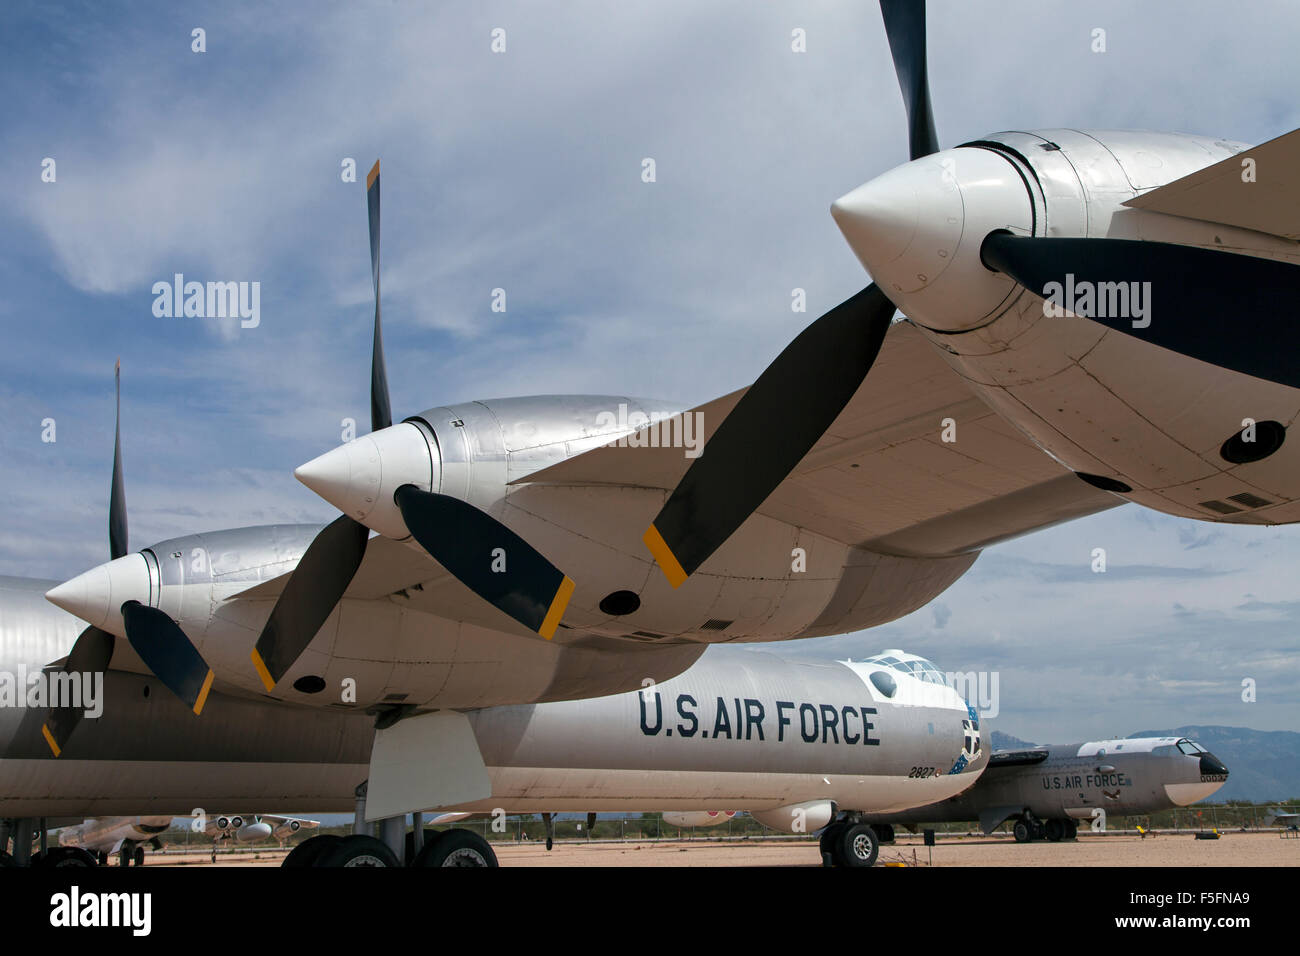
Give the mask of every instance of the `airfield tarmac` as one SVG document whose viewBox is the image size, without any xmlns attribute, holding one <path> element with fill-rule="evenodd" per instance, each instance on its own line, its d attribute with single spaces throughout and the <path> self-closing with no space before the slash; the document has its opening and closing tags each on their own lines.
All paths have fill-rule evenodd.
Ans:
<svg viewBox="0 0 1300 956">
<path fill-rule="evenodd" d="M 1300 866 L 1300 839 L 1282 839 L 1276 832 L 1224 833 L 1218 841 L 1194 839 L 1188 832 L 1141 837 L 1124 835 L 1089 837 L 1057 844 L 1040 842 L 1020 846 L 1008 837 L 946 837 L 933 848 L 933 867 L 1026 866 L 1044 867 L 1061 866 L 1107 867 L 1126 866 L 1192 867 L 1199 866 Z M 560 843 L 549 853 L 541 843 L 500 843 L 493 846 L 503 867 L 527 866 L 666 867 L 821 866 L 815 843 L 784 841 L 696 841 Z M 880 863 L 927 866 L 927 850 L 920 838 L 908 835 L 881 849 Z M 273 850 L 220 854 L 216 866 L 278 866 L 284 855 Z M 147 855 L 146 866 L 211 865 L 209 853 Z"/>
</svg>

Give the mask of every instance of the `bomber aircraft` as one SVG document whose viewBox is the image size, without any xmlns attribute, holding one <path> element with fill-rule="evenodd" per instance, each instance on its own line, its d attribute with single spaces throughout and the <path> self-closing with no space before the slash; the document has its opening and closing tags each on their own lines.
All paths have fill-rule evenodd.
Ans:
<svg viewBox="0 0 1300 956">
<path fill-rule="evenodd" d="M 1075 837 L 1080 819 L 1104 827 L 1106 816 L 1146 814 L 1188 805 L 1211 796 L 1227 782 L 1228 769 L 1219 759 L 1189 738 L 1155 737 L 1116 739 L 993 753 L 979 782 L 960 796 L 898 814 L 867 815 L 886 843 L 893 839 L 893 824 L 907 824 L 911 830 L 924 823 L 977 820 L 986 835 L 1008 820 L 1013 820 L 1013 837 L 1022 843 L 1044 838 L 1052 842 Z"/>
<path fill-rule="evenodd" d="M 1131 501 L 1175 515 L 1228 523 L 1279 524 L 1300 518 L 1300 448 L 1284 440 L 1300 404 L 1284 307 L 1298 276 L 1292 176 L 1300 133 L 1255 147 L 1192 135 L 1055 130 L 1003 132 L 940 151 L 929 100 L 923 3 L 882 0 L 881 9 L 908 114 L 911 160 L 834 202 L 833 218 L 875 281 L 805 329 L 750 387 L 693 409 L 617 396 L 512 398 L 433 408 L 392 423 L 379 319 L 380 183 L 378 163 L 366 178 L 375 312 L 371 375 L 371 433 L 299 467 L 295 475 L 343 513 L 327 527 L 283 526 L 202 533 L 128 552 L 119 491 L 110 510 L 111 561 L 49 591 L 49 599 L 91 625 L 58 659 L 65 673 L 86 669 L 156 675 L 198 717 L 212 693 L 328 711 L 368 711 L 377 721 L 367 811 L 379 817 L 488 798 L 467 710 L 607 695 L 681 675 L 711 642 L 784 640 L 853 631 L 896 619 L 942 593 L 989 544 Z M 42 731 L 49 754 L 83 754 L 71 721 L 55 715 Z M 1225 338 L 1220 316 L 1231 311 L 1253 334 Z M 447 768 L 437 776 L 407 772 L 415 766 Z"/>
</svg>

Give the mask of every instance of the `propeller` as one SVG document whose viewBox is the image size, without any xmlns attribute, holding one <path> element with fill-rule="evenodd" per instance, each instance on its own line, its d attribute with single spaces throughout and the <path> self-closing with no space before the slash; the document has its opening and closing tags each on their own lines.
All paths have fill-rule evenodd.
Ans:
<svg viewBox="0 0 1300 956">
<path fill-rule="evenodd" d="M 468 503 L 404 485 L 395 497 L 406 524 L 418 542 L 453 575 L 510 616 L 550 640 L 572 592 L 574 584 L 530 545 L 495 519 Z M 291 574 L 250 656 L 265 689 L 272 690 L 313 639 L 340 601 L 364 559 L 370 529 L 347 515 L 342 515 L 316 536 Z M 380 164 L 377 160 L 367 176 L 367 205 L 372 274 L 375 302 L 371 374 L 371 432 L 393 425 L 382 339 L 380 283 Z M 480 562 L 470 557 L 469 542 L 493 542 Z M 492 549 L 502 547 L 507 570 L 493 570 Z"/>
<path fill-rule="evenodd" d="M 408 483 L 397 490 L 394 498 L 409 530 L 425 550 L 457 578 L 490 603 L 547 640 L 552 639 L 576 584 L 511 529 L 476 507 L 454 497 L 423 491 Z"/>
<path fill-rule="evenodd" d="M 926 5 L 924 0 L 880 0 L 880 5 L 893 60 L 909 120 L 909 136 L 910 158 L 915 159 L 938 152 L 939 148 L 929 92 L 926 35 Z"/>
<path fill-rule="evenodd" d="M 1116 315 L 1103 314 L 1096 301 L 1076 314 L 1181 354 L 1273 382 L 1300 388 L 1300 372 L 1290 352 L 1277 346 L 1294 333 L 1294 322 L 1285 306 L 1300 285 L 1300 267 L 1290 263 L 1224 251 L 1144 240 L 1022 237 L 996 231 L 985 238 L 980 254 L 986 266 L 1008 275 L 1035 294 L 1045 296 L 1050 283 L 1059 283 L 1062 299 L 1073 299 L 1069 289 L 1100 288 L 1102 283 L 1117 283 L 1125 288 L 1127 309 Z M 1137 282 L 1144 315 L 1136 318 L 1134 291 Z M 1249 334 L 1232 334 L 1224 323 L 1227 317 Z M 1072 312 L 1070 300 L 1060 303 Z"/>
<path fill-rule="evenodd" d="M 879 287 L 873 283 L 805 328 L 760 376 L 710 437 L 704 454 L 695 459 L 642 538 L 673 589 L 678 587 L 711 556 L 787 477 L 848 404 L 873 367 L 896 307 Z M 908 114 L 910 151 L 912 160 L 939 150 L 928 88 L 924 3 L 919 0 L 881 0 L 880 4 L 895 67 Z"/>
<path fill-rule="evenodd" d="M 878 355 L 896 307 L 874 283 L 807 326 L 764 371 L 710 437 L 704 454 L 696 458 L 642 538 L 672 586 L 677 588 L 754 512 L 815 444 L 857 391 Z"/>
<path fill-rule="evenodd" d="M 192 708 L 196 715 L 201 714 L 214 674 L 182 629 L 164 612 L 129 600 L 121 609 L 129 643 L 153 674 Z M 116 400 L 114 456 L 110 493 L 109 526 L 110 558 L 116 561 L 129 553 L 120 434 L 120 363 L 119 359 L 115 365 L 115 386 Z M 72 647 L 62 670 L 69 674 L 101 673 L 107 670 L 115 647 L 115 635 L 91 625 L 79 635 Z M 83 708 L 51 708 L 42 727 L 42 734 L 55 757 L 60 755 L 83 715 Z"/>
</svg>

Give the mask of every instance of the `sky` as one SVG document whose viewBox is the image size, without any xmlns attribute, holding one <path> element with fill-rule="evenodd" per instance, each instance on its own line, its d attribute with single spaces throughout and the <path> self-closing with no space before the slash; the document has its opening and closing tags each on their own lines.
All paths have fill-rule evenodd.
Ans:
<svg viewBox="0 0 1300 956">
<path fill-rule="evenodd" d="M 292 478 L 292 468 L 339 443 L 343 418 L 368 421 L 370 298 L 364 172 L 382 156 L 384 333 L 394 416 L 478 398 L 545 393 L 640 395 L 693 405 L 749 383 L 807 321 L 851 295 L 869 281 L 829 216 L 830 201 L 908 158 L 904 111 L 875 2 L 421 2 L 149 4 L 11 2 L 0 9 L 0 241 L 0 490 L 0 573 L 64 579 L 104 560 L 113 419 L 113 361 L 123 359 L 123 449 L 133 547 L 180 534 L 263 523 L 331 520 L 335 511 Z M 1196 722 L 1290 730 L 1300 723 L 1299 530 L 1219 527 L 1126 507 L 991 548 L 934 604 L 884 628 L 777 647 L 785 655 L 858 658 L 895 645 L 931 657 L 942 669 L 998 672 L 998 729 L 1035 741 L 1060 741 Z M 934 2 L 929 5 L 929 76 L 941 144 L 949 146 L 999 130 L 1061 127 L 1176 130 L 1256 144 L 1300 126 L 1295 48 L 1300 8 L 1288 3 L 1100 2 Z M 261 282 L 261 323 L 154 316 L 152 285 L 179 272 L 192 279 Z M 808 315 L 789 310 L 794 287 L 807 289 Z M 1093 548 L 1107 548 L 1107 572 L 1091 571 Z M 794 29 L 805 30 L 807 53 L 791 52 Z M 655 159 L 656 182 L 641 181 L 644 158 Z M 1256 681 L 1256 702 L 1242 701 L 1244 679 Z M 506 312 L 491 310 L 496 288 L 506 290 Z M 345 160 L 355 161 L 358 183 L 341 179 Z M 55 182 L 41 181 L 44 159 L 55 160 Z M 1105 30 L 1106 52 L 1092 52 L 1096 28 Z M 505 31 L 505 52 L 491 51 L 496 28 Z"/>
</svg>

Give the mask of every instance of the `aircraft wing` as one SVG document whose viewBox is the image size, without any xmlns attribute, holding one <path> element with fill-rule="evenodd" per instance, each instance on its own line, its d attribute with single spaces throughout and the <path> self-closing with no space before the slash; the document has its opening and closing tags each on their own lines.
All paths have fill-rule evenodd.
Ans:
<svg viewBox="0 0 1300 956">
<path fill-rule="evenodd" d="M 1122 205 L 1193 219 L 1250 229 L 1293 240 L 1300 240 L 1300 179 L 1295 172 L 1300 166 L 1300 130 L 1296 130 L 1211 165 L 1182 178 L 1140 194 Z M 1243 163 L 1252 159 L 1249 175 Z"/>
<path fill-rule="evenodd" d="M 1040 449 L 979 399 L 910 323 L 893 324 L 875 364 L 854 398 L 795 470 L 758 509 L 761 513 L 845 543 L 902 555 L 937 556 L 971 551 L 1033 530 L 1117 506 L 1123 499 L 1088 485 Z M 674 488 L 691 463 L 681 447 L 627 447 L 627 442 L 613 442 L 520 477 L 514 481 Z M 682 414 L 701 413 L 704 439 L 741 397 L 743 389 Z M 677 419 L 659 433 L 680 434 Z M 950 441 L 943 441 L 946 420 L 951 420 Z"/>
</svg>

